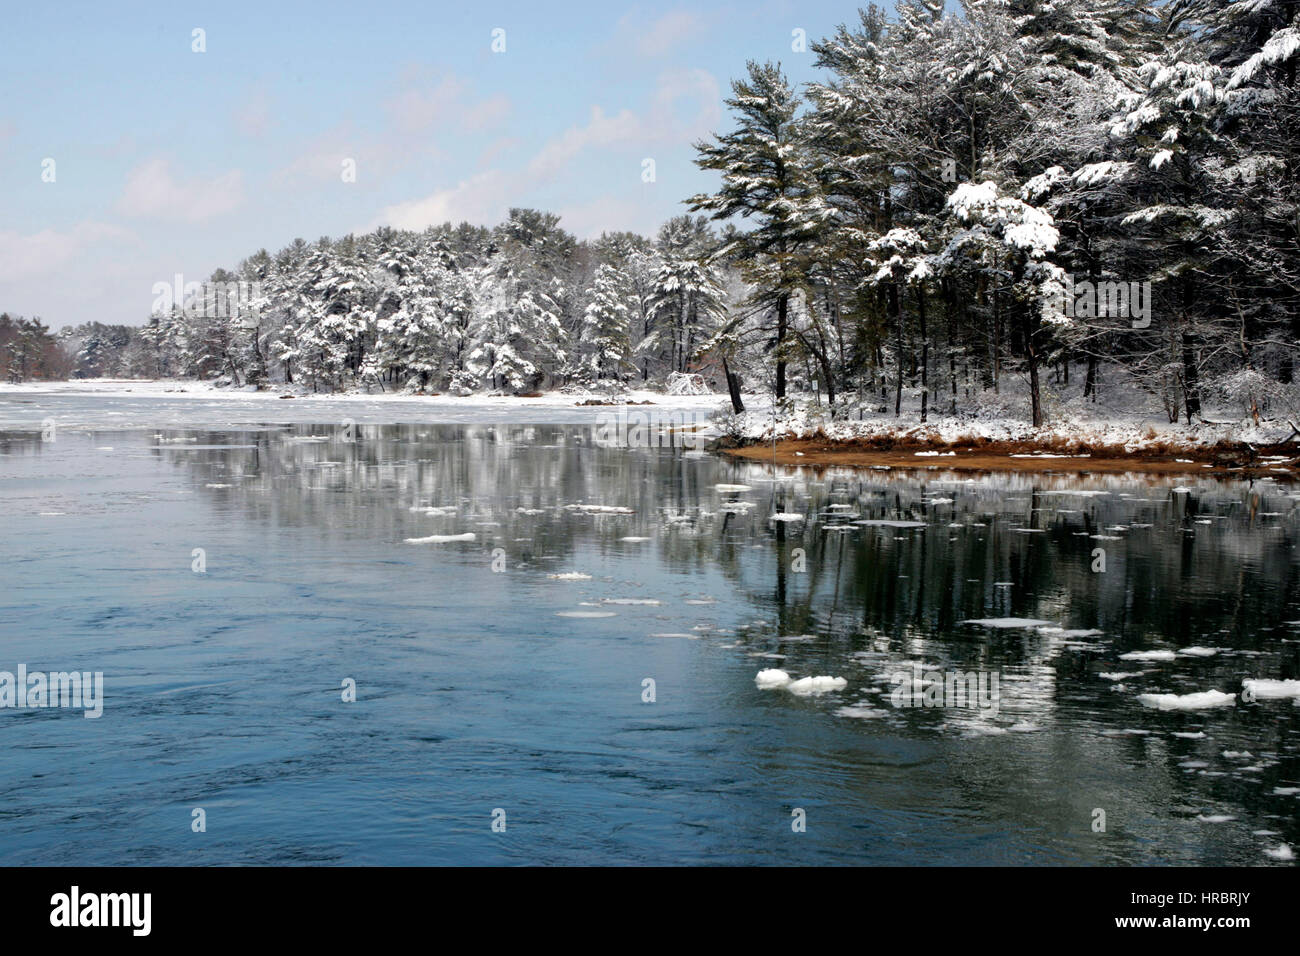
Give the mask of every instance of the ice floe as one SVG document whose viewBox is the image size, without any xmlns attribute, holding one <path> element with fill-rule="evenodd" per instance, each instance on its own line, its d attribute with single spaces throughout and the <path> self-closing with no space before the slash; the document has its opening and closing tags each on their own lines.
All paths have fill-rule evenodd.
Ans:
<svg viewBox="0 0 1300 956">
<path fill-rule="evenodd" d="M 1119 655 L 1119 660 L 1152 661 L 1172 661 L 1176 659 L 1176 655 L 1174 651 L 1168 650 L 1151 650 L 1147 651 L 1132 651 Z"/>
<path fill-rule="evenodd" d="M 1300 699 L 1300 680 L 1250 679 L 1242 679 L 1243 693 L 1249 698 L 1258 699 L 1274 699 L 1295 698 Z"/>
<path fill-rule="evenodd" d="M 1222 706 L 1234 706 L 1236 701 L 1235 695 L 1213 690 L 1180 695 L 1169 693 L 1148 693 L 1138 695 L 1138 701 L 1145 706 L 1160 710 L 1196 710 Z"/>
</svg>

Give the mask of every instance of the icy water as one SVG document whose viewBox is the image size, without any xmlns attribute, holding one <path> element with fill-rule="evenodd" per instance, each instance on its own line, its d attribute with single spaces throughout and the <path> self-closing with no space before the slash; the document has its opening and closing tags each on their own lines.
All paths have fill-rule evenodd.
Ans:
<svg viewBox="0 0 1300 956">
<path fill-rule="evenodd" d="M 103 671 L 104 716 L 87 720 L 75 709 L 0 709 L 0 850 L 6 863 L 667 864 L 1279 864 L 1265 850 L 1300 841 L 1300 709 L 1290 697 L 1241 700 L 1242 678 L 1300 678 L 1300 522 L 1294 486 L 1050 476 L 955 477 L 945 472 L 806 474 L 676 449 L 600 447 L 590 425 L 358 425 L 349 437 L 337 424 L 255 424 L 288 412 L 267 402 L 218 428 L 206 411 L 158 416 L 99 397 L 94 414 L 66 399 L 0 407 L 0 669 Z M 896 707 L 890 696 L 919 672 L 982 671 L 1000 678 L 998 707 Z M 754 682 L 762 669 L 844 678 L 844 688 L 806 695 Z M 1239 696 L 1206 709 L 1158 711 L 1138 697 L 1216 690 Z M 69 424 L 45 442 L 34 424 L 47 415 Z M 205 810 L 206 832 L 192 832 L 193 809 Z M 1172 651 L 1149 660 L 1120 658 L 1133 651 Z M 342 700 L 345 680 L 356 681 L 356 702 Z"/>
</svg>

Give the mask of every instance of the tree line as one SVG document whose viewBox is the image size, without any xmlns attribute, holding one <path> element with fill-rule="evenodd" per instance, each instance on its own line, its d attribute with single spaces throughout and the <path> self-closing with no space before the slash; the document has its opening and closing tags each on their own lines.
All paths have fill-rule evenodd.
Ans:
<svg viewBox="0 0 1300 956">
<path fill-rule="evenodd" d="M 668 221 L 654 238 L 619 232 L 580 242 L 547 212 L 517 208 L 497 227 L 446 224 L 418 232 L 386 230 L 259 252 L 209 281 L 252 290 L 229 308 L 175 300 L 125 337 L 110 327 L 72 329 L 75 374 L 195 376 L 246 384 L 293 382 L 321 391 L 355 387 L 456 392 L 661 384 L 671 372 L 702 371 L 744 407 L 740 389 L 817 395 L 833 412 L 954 413 L 974 396 L 1005 390 L 1023 398 L 1035 425 L 1047 420 L 1051 385 L 1082 375 L 1083 395 L 1095 401 L 1102 387 L 1133 388 L 1158 399 L 1171 421 L 1196 421 L 1210 398 L 1229 400 L 1258 421 L 1297 403 L 1296 354 L 1300 341 L 1300 128 L 1298 0 L 965 0 L 952 12 L 939 0 L 900 0 L 892 17 L 873 5 L 811 48 L 824 78 L 795 89 L 776 63 L 750 63 L 728 98 L 730 128 L 697 145 L 697 164 L 719 176 L 717 189 L 685 200 L 690 213 Z"/>
</svg>

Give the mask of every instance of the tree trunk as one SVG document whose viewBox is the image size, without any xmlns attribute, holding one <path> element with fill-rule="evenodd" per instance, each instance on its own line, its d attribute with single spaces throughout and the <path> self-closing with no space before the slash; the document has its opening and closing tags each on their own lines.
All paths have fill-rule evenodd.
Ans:
<svg viewBox="0 0 1300 956">
<path fill-rule="evenodd" d="M 786 362 L 784 356 L 784 346 L 788 325 L 788 297 L 787 293 L 782 293 L 778 299 L 777 317 L 778 321 L 776 346 L 778 357 L 776 368 L 775 398 L 779 400 L 784 398 L 786 394 Z"/>
<path fill-rule="evenodd" d="M 723 370 L 734 412 L 739 415 L 745 411 L 741 395 L 738 376 L 731 372 L 725 356 L 722 359 Z"/>
<path fill-rule="evenodd" d="M 1038 318 L 1030 308 L 1020 307 L 1021 323 L 1030 381 L 1033 426 L 1037 428 L 1043 426 L 1043 415 L 1041 401 L 1039 359 L 1033 337 Z"/>
<path fill-rule="evenodd" d="M 928 409 L 928 351 L 929 347 L 926 310 L 926 297 L 923 289 L 918 289 L 918 305 L 919 327 L 921 339 L 921 403 L 920 420 L 923 424 L 927 421 Z"/>
</svg>

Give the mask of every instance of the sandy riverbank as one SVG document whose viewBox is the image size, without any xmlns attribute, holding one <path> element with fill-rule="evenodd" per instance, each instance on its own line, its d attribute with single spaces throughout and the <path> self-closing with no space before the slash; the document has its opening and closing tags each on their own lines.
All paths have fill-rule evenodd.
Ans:
<svg viewBox="0 0 1300 956">
<path fill-rule="evenodd" d="M 939 468 L 960 472 L 1085 473 L 1124 473 L 1208 475 L 1239 478 L 1300 479 L 1300 448 L 1295 444 L 1252 447 L 1231 441 L 1210 446 L 1183 447 L 1175 444 L 1131 450 L 1121 446 L 1052 443 L 1035 441 L 942 443 L 872 439 L 837 440 L 813 437 L 719 448 L 723 454 L 752 461 L 813 468 L 842 467 L 925 470 Z"/>
</svg>

